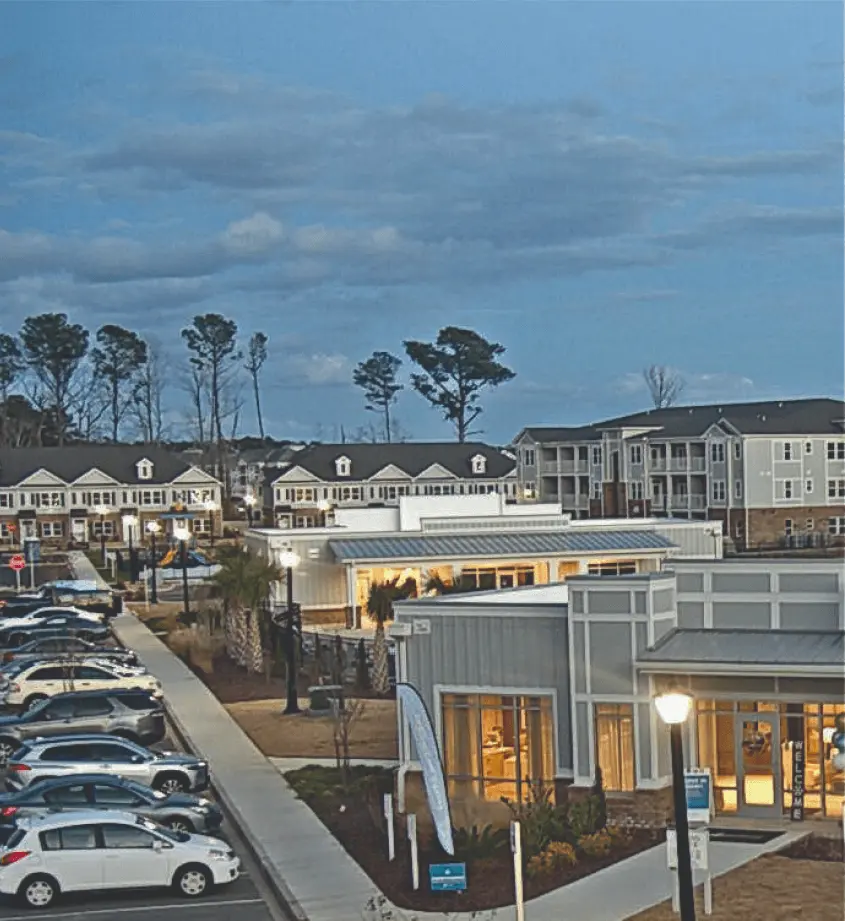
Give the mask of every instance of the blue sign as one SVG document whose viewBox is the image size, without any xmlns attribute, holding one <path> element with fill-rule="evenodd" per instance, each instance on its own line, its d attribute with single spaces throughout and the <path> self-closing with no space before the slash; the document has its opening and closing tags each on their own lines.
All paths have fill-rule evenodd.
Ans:
<svg viewBox="0 0 845 921">
<path fill-rule="evenodd" d="M 26 561 L 31 564 L 40 562 L 40 541 L 36 538 L 26 538 L 24 544 L 24 553 Z"/>
<path fill-rule="evenodd" d="M 443 767 L 429 712 L 417 689 L 411 685 L 403 682 L 396 682 L 397 698 L 401 704 L 405 719 L 410 729 L 416 751 L 422 770 L 427 799 L 438 839 L 444 851 L 450 856 L 454 855 L 450 807 Z"/>
<path fill-rule="evenodd" d="M 429 866 L 429 873 L 431 892 L 455 891 L 464 892 L 467 888 L 466 863 L 449 863 L 447 864 L 433 864 Z"/>
<path fill-rule="evenodd" d="M 711 776 L 709 771 L 686 771 L 684 777 L 687 807 L 689 818 L 694 821 L 708 821 L 710 816 L 711 802 Z"/>
</svg>

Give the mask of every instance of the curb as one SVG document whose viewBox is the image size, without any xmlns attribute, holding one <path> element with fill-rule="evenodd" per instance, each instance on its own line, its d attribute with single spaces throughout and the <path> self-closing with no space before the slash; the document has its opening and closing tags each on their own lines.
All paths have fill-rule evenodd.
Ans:
<svg viewBox="0 0 845 921">
<path fill-rule="evenodd" d="M 262 845 L 254 839 L 236 804 L 223 787 L 216 784 L 210 771 L 210 786 L 239 830 L 240 835 L 258 867 L 265 882 L 292 921 L 310 921 L 308 916 L 282 877 L 270 869 L 272 865 Z M 165 700 L 165 709 L 170 723 L 179 741 L 187 750 L 196 755 L 197 750 L 183 724 L 167 705 Z"/>
</svg>

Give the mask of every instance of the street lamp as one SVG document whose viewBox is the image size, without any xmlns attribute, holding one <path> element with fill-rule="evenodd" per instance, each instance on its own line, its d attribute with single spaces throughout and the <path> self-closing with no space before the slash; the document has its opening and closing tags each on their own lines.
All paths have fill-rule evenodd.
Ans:
<svg viewBox="0 0 845 921">
<path fill-rule="evenodd" d="M 318 501 L 318 509 L 322 515 L 322 525 L 326 527 L 328 515 L 332 508 L 331 502 L 325 499 Z"/>
<path fill-rule="evenodd" d="M 214 547 L 215 527 L 215 513 L 218 509 L 218 505 L 213 499 L 205 500 L 204 507 L 209 514 L 210 534 L 210 546 Z"/>
<path fill-rule="evenodd" d="M 180 543 L 180 560 L 182 568 L 183 596 L 184 612 L 186 616 L 190 613 L 189 594 L 187 568 L 187 543 L 190 538 L 191 534 L 187 527 L 175 527 L 173 530 L 173 537 Z"/>
<path fill-rule="evenodd" d="M 296 633 L 299 626 L 299 618 L 294 601 L 293 592 L 293 571 L 300 561 L 299 557 L 293 550 L 284 550 L 279 553 L 279 564 L 285 570 L 286 588 L 286 608 L 284 616 L 286 625 L 285 642 L 286 664 L 286 705 L 283 711 L 283 715 L 293 715 L 301 712 L 298 703 L 296 650 Z"/>
<path fill-rule="evenodd" d="M 105 516 L 109 510 L 107 506 L 101 504 L 94 507 L 93 511 L 99 516 L 100 530 L 100 540 L 102 564 L 105 566 L 107 562 L 106 553 L 106 537 L 104 528 Z"/>
<path fill-rule="evenodd" d="M 692 698 L 682 691 L 670 691 L 655 697 L 655 706 L 662 720 L 669 726 L 670 732 L 672 775 L 677 851 L 680 917 L 681 921 L 695 921 L 694 891 L 690 851 L 689 830 L 684 772 L 684 762 L 682 732 L 682 726 L 688 719 L 692 704 Z"/>
<path fill-rule="evenodd" d="M 250 494 L 244 497 L 245 507 L 246 505 L 248 527 L 251 528 L 252 526 L 253 508 L 257 502 L 255 495 Z"/>
<path fill-rule="evenodd" d="M 129 566 L 129 572 L 130 582 L 134 583 L 137 579 L 137 568 L 135 564 L 135 551 L 133 541 L 133 531 L 139 520 L 133 514 L 127 514 L 122 517 L 123 530 L 127 537 L 128 544 Z"/>
<path fill-rule="evenodd" d="M 146 525 L 146 531 L 150 534 L 151 544 L 151 572 L 150 595 L 150 600 L 152 604 L 158 604 L 156 577 L 157 555 L 156 542 L 156 536 L 159 532 L 161 528 L 157 521 L 149 521 Z"/>
</svg>

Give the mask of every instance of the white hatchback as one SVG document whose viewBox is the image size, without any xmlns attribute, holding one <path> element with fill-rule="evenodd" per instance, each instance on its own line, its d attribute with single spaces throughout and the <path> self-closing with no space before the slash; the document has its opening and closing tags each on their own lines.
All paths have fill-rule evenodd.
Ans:
<svg viewBox="0 0 845 921">
<path fill-rule="evenodd" d="M 198 898 L 210 892 L 214 886 L 231 883 L 239 877 L 240 861 L 228 844 L 219 839 L 166 829 L 142 817 L 126 813 L 83 810 L 22 819 L 0 852 L 0 894 L 19 896 L 30 908 L 45 909 L 63 892 L 162 887 L 169 886 L 185 898 Z"/>
<path fill-rule="evenodd" d="M 62 615 L 67 616 L 73 616 L 99 624 L 105 622 L 104 614 L 70 606 L 46 606 L 19 617 L 10 616 L 0 619 L 0 628 L 7 630 L 11 628 L 20 628 L 24 629 L 36 626 L 46 619 Z"/>
</svg>

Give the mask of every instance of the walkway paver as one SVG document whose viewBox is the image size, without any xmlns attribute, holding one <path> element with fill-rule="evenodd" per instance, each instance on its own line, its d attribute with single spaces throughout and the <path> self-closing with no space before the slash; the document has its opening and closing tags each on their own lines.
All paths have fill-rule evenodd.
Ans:
<svg viewBox="0 0 845 921">
<path fill-rule="evenodd" d="M 277 891 L 297 921 L 360 921 L 366 902 L 377 891 L 369 878 L 306 805 L 298 800 L 280 772 L 305 763 L 315 763 L 315 759 L 266 759 L 202 682 L 132 614 L 124 614 L 112 621 L 118 639 L 135 649 L 144 664 L 161 681 L 171 718 L 188 743 L 209 760 L 217 793 L 245 835 Z M 620 921 L 671 897 L 671 878 L 666 867 L 665 847 L 659 846 L 527 903 L 526 921 Z M 711 843 L 711 864 L 715 876 L 728 872 L 807 833 L 806 829 L 788 833 L 765 846 Z M 444 921 L 444 914 L 392 910 L 394 920 Z M 450 921 L 470 921 L 471 914 L 449 915 Z M 512 908 L 498 912 L 506 917 Z"/>
</svg>

